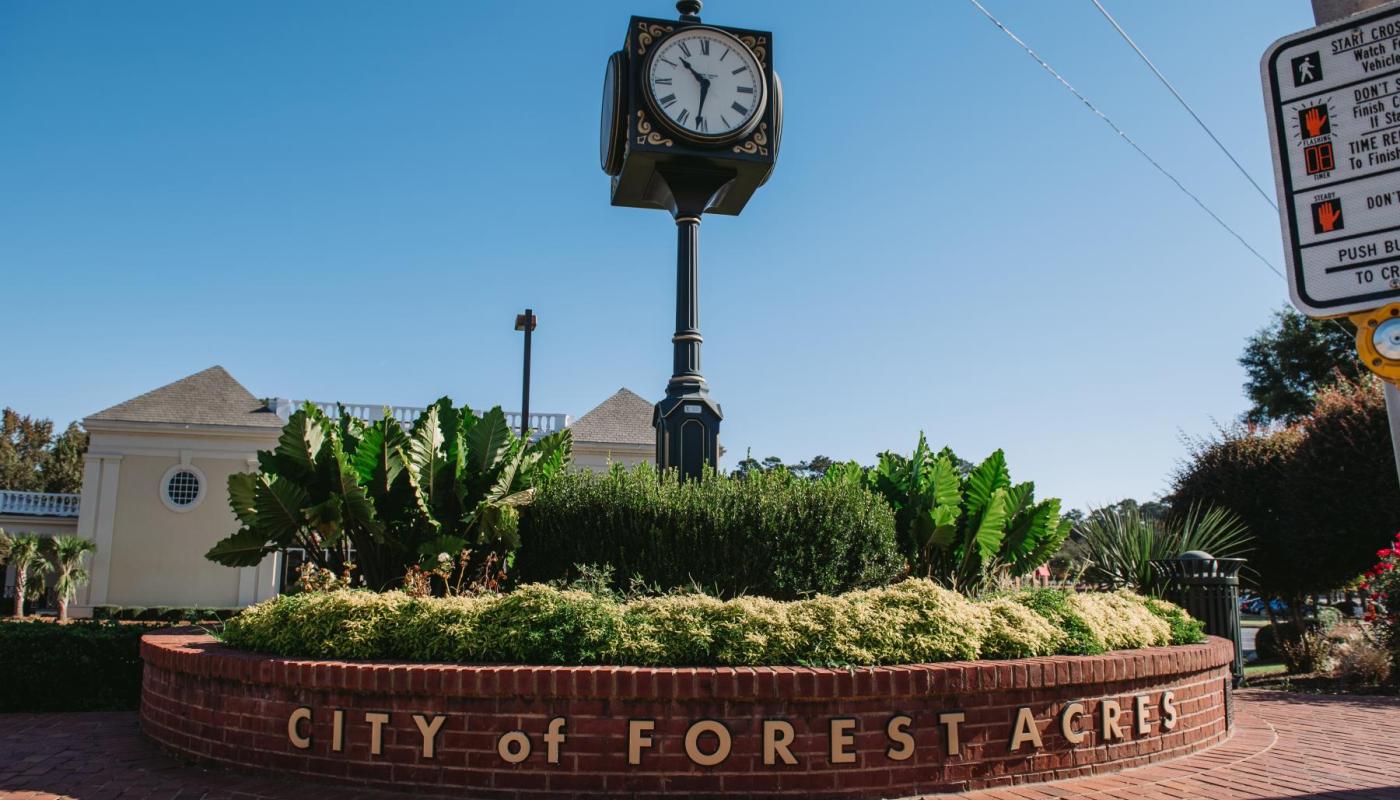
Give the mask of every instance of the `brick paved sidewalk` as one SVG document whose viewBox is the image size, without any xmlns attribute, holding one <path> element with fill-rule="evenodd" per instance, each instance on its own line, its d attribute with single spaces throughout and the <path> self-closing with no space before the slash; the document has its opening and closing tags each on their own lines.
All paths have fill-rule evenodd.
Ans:
<svg viewBox="0 0 1400 800">
<path fill-rule="evenodd" d="M 985 791 L 961 796 L 970 800 L 1048 800 L 1052 798 L 1091 798 L 1095 800 L 1295 798 L 1338 800 L 1400 800 L 1400 698 L 1330 697 L 1249 691 L 1241 693 L 1236 733 L 1228 742 L 1186 758 L 1103 777 Z M 118 800 L 300 800 L 403 799 L 403 796 L 186 765 L 160 752 L 139 734 L 134 713 L 91 713 L 87 714 L 0 715 L 0 800 Z"/>
</svg>

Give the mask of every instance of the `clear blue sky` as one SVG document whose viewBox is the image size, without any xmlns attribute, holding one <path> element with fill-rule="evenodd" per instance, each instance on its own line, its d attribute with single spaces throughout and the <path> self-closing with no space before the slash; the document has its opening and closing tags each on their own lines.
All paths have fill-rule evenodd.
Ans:
<svg viewBox="0 0 1400 800">
<path fill-rule="evenodd" d="M 0 269 L 6 337 L 0 404 L 64 423 L 216 363 L 226 367 L 255 394 L 418 405 L 445 393 L 476 406 L 519 406 L 520 343 L 512 316 L 528 304 L 538 311 L 533 408 L 579 415 L 623 385 L 655 400 L 669 375 L 674 285 L 674 229 L 665 213 L 612 207 L 595 154 L 604 59 L 620 45 L 629 14 L 675 15 L 671 2 L 82 2 L 0 1 Z M 1181 436 L 1207 433 L 1246 409 L 1237 357 L 1246 338 L 1287 300 L 1283 285 L 965 2 L 795 3 L 710 1 L 705 21 L 773 30 L 788 112 L 779 167 L 742 216 L 707 218 L 701 235 L 704 368 L 726 415 L 722 436 L 730 466 L 750 448 L 755 456 L 861 458 L 912 445 L 920 430 L 971 460 L 1005 447 L 1014 475 L 1076 506 L 1157 495 L 1184 450 Z M 1277 217 L 1157 83 L 1088 1 L 986 0 L 986 4 L 1271 259 L 1282 262 Z M 1274 38 L 1312 25 L 1308 0 L 1106 0 L 1109 7 L 1260 182 L 1273 191 L 1257 59 Z"/>
</svg>

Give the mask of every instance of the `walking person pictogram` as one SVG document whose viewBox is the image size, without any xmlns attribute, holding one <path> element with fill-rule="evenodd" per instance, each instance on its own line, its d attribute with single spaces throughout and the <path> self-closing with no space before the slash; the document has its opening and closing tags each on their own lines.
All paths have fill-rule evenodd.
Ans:
<svg viewBox="0 0 1400 800">
<path fill-rule="evenodd" d="M 1293 59 L 1291 62 L 1294 86 L 1296 87 L 1306 85 L 1323 79 L 1320 52 L 1315 51 Z"/>
</svg>

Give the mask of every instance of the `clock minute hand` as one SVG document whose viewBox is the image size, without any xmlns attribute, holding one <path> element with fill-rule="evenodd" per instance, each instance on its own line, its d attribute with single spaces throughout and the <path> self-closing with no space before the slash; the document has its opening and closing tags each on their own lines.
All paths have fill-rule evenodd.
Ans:
<svg viewBox="0 0 1400 800">
<path fill-rule="evenodd" d="M 681 58 L 680 61 L 694 76 L 700 85 L 700 97 L 697 109 L 697 119 L 703 117 L 703 108 L 710 84 L 710 80 L 695 70 L 685 58 Z"/>
</svg>

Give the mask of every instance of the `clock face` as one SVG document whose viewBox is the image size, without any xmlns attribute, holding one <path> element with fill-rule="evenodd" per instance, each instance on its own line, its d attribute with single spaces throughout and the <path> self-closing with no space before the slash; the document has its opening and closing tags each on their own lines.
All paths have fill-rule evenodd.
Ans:
<svg viewBox="0 0 1400 800">
<path fill-rule="evenodd" d="M 643 81 L 651 105 L 678 133 L 700 141 L 717 142 L 737 138 L 752 129 L 763 112 L 766 101 L 766 82 L 762 67 L 751 51 L 734 37 L 715 29 L 697 26 L 686 28 L 660 42 L 652 54 Z"/>
</svg>

